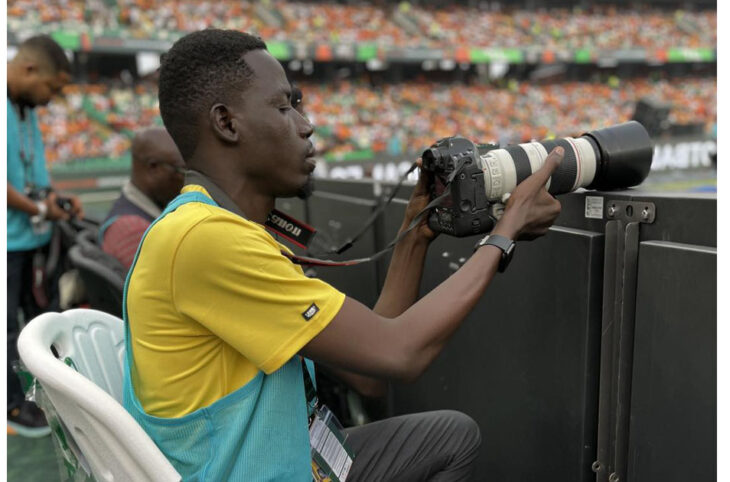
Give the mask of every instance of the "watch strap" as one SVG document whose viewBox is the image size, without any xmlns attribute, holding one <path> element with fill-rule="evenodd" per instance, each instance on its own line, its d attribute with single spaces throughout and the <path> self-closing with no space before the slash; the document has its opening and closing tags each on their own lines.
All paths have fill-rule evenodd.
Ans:
<svg viewBox="0 0 730 482">
<path fill-rule="evenodd" d="M 499 235 L 488 235 L 483 239 L 483 243 L 479 243 L 482 245 L 493 245 L 500 248 L 504 253 L 507 253 L 510 247 L 514 242 L 506 237 Z"/>
<path fill-rule="evenodd" d="M 36 201 L 36 206 L 38 210 L 38 214 L 33 217 L 37 217 L 40 220 L 44 220 L 47 218 L 48 210 L 47 204 L 43 201 Z"/>
<path fill-rule="evenodd" d="M 510 261 L 514 250 L 514 241 L 500 235 L 489 234 L 477 243 L 475 250 L 483 246 L 490 245 L 495 246 L 502 250 L 502 255 L 499 263 L 498 270 L 500 272 L 504 272 Z"/>
</svg>

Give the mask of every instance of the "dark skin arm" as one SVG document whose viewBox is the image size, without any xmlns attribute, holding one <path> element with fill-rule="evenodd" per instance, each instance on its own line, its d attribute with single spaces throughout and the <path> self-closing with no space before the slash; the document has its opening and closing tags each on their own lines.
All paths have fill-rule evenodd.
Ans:
<svg viewBox="0 0 730 482">
<path fill-rule="evenodd" d="M 417 300 L 427 248 L 436 235 L 424 221 L 395 246 L 382 291 L 372 312 L 385 318 L 394 318 L 402 314 Z M 384 397 L 387 392 L 387 384 L 385 380 L 370 377 L 328 366 L 328 370 L 362 395 L 371 398 Z M 429 202 L 427 173 L 421 171 L 416 185 L 409 201 L 399 233 L 405 231 L 415 217 Z M 422 162 L 419 158 L 418 162 L 419 168 Z"/>
<path fill-rule="evenodd" d="M 488 245 L 481 248 L 454 274 L 428 294 L 397 316 L 384 316 L 350 298 L 346 299 L 340 311 L 325 329 L 302 349 L 302 353 L 315 361 L 342 369 L 371 376 L 410 381 L 416 379 L 432 362 L 480 298 L 496 271 L 501 255 L 500 248 Z M 557 148 L 548 157 L 543 167 L 515 189 L 506 206 L 504 215 L 492 232 L 512 239 L 544 235 L 560 212 L 560 204 L 545 190 L 545 185 L 562 158 L 562 149 Z"/>
<path fill-rule="evenodd" d="M 7 203 L 8 207 L 24 212 L 32 216 L 37 215 L 39 211 L 36 203 L 27 196 L 16 189 L 9 183 L 7 185 Z M 58 219 L 68 220 L 71 216 L 56 204 L 56 200 L 58 196 L 55 192 L 51 192 L 45 200 L 47 208 L 47 213 L 46 218 L 50 220 L 60 220 Z M 78 219 L 83 219 L 83 208 L 78 198 L 74 195 L 64 195 L 71 200 L 72 207 L 71 214 L 75 215 Z"/>
</svg>

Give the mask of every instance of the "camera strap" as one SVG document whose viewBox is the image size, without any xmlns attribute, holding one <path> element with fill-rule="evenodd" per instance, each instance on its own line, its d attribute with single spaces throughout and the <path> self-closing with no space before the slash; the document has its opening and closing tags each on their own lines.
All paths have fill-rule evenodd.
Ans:
<svg viewBox="0 0 730 482">
<path fill-rule="evenodd" d="M 466 161 L 466 158 L 462 158 L 459 163 L 451 173 L 446 177 L 444 191 L 438 196 L 432 200 L 416 215 L 407 228 L 403 231 L 383 249 L 368 257 L 342 261 L 323 260 L 317 258 L 294 255 L 284 252 L 281 253 L 287 257 L 294 263 L 302 265 L 319 266 L 351 266 L 377 260 L 386 254 L 411 231 L 421 224 L 424 217 L 434 208 L 440 205 L 443 200 L 450 196 L 452 183 L 455 178 L 461 171 Z M 387 201 L 377 210 L 373 214 L 366 224 L 354 238 L 343 246 L 343 250 L 349 248 L 348 244 L 352 245 L 356 239 L 360 237 L 365 231 L 383 211 L 388 204 L 393 200 L 398 190 L 408 175 L 418 164 L 414 164 L 402 178 Z"/>
<path fill-rule="evenodd" d="M 380 216 L 395 197 L 409 175 L 419 166 L 414 162 L 407 171 L 403 174 L 401 178 L 390 194 L 387 200 L 376 209 L 358 232 L 354 236 L 349 239 L 339 248 L 331 250 L 329 254 L 340 254 L 352 247 L 357 240 L 372 226 L 376 219 Z"/>
<path fill-rule="evenodd" d="M 404 230 L 383 249 L 368 257 L 341 261 L 326 260 L 310 257 L 294 255 L 283 251 L 282 254 L 291 260 L 295 264 L 315 266 L 351 266 L 377 260 L 389 252 L 401 240 L 414 229 L 420 225 L 425 215 L 433 208 L 439 205 L 441 201 L 451 193 L 448 184 L 443 193 L 432 201 L 414 217 L 407 229 Z"/>
<path fill-rule="evenodd" d="M 35 162 L 34 141 L 34 133 L 32 127 L 31 113 L 30 109 L 26 109 L 11 101 L 16 119 L 16 127 L 20 158 L 24 168 L 24 183 L 27 191 L 35 188 L 33 176 L 33 163 Z"/>
</svg>

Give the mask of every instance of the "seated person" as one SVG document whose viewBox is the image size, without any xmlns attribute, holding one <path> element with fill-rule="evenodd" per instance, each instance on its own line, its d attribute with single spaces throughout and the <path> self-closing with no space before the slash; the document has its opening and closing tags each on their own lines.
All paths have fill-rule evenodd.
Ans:
<svg viewBox="0 0 730 482">
<path fill-rule="evenodd" d="M 427 250 L 435 235 L 422 220 L 395 246 L 379 299 L 372 310 L 319 279 L 306 277 L 294 254 L 274 239 L 263 226 L 278 197 L 306 196 L 310 191 L 314 165 L 313 126 L 292 103 L 292 90 L 284 70 L 260 39 L 238 31 L 208 29 L 181 37 L 164 57 L 160 71 L 159 94 L 161 116 L 186 162 L 186 185 L 144 235 L 125 288 L 125 339 L 124 406 L 150 436 L 184 480 L 247 481 L 322 481 L 321 466 L 328 463 L 340 480 L 447 481 L 470 480 L 481 440 L 478 424 L 463 413 L 448 410 L 402 415 L 345 430 L 346 445 L 316 398 L 316 377 L 311 360 L 355 376 L 373 379 L 414 380 L 432 363 L 506 261 L 507 250 L 485 240 L 458 271 L 423 298 L 417 299 Z M 559 146 L 545 161 L 544 166 L 515 189 L 491 235 L 510 240 L 544 235 L 559 213 L 560 205 L 544 187 L 562 158 Z M 407 206 L 402 229 L 406 229 L 429 201 L 426 177 L 421 177 Z"/>
<path fill-rule="evenodd" d="M 132 142 L 132 169 L 131 178 L 122 188 L 122 193 L 112 207 L 100 229 L 99 240 L 103 250 L 120 261 L 128 271 L 131 265 L 138 246 L 146 229 L 155 218 L 159 216 L 164 208 L 179 192 L 182 187 L 184 178 L 184 162 L 173 140 L 164 128 L 154 127 L 137 133 Z"/>
</svg>

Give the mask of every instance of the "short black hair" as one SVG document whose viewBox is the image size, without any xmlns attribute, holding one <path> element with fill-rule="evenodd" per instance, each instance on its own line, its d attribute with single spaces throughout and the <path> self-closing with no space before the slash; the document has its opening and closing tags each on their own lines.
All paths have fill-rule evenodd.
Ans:
<svg viewBox="0 0 730 482">
<path fill-rule="evenodd" d="M 240 92 L 248 87 L 254 74 L 243 58 L 246 53 L 259 49 L 266 49 L 266 44 L 258 37 L 234 30 L 207 29 L 189 34 L 179 39 L 161 59 L 158 94 L 160 111 L 164 124 L 186 161 L 195 152 L 200 127 L 198 123 L 201 117 L 216 102 L 226 102 L 231 92 Z"/>
<path fill-rule="evenodd" d="M 57 42 L 47 35 L 39 35 L 28 38 L 19 45 L 18 53 L 28 53 L 32 55 L 37 55 L 47 66 L 51 68 L 54 73 L 65 72 L 71 74 L 71 65 L 64 51 Z"/>
</svg>

